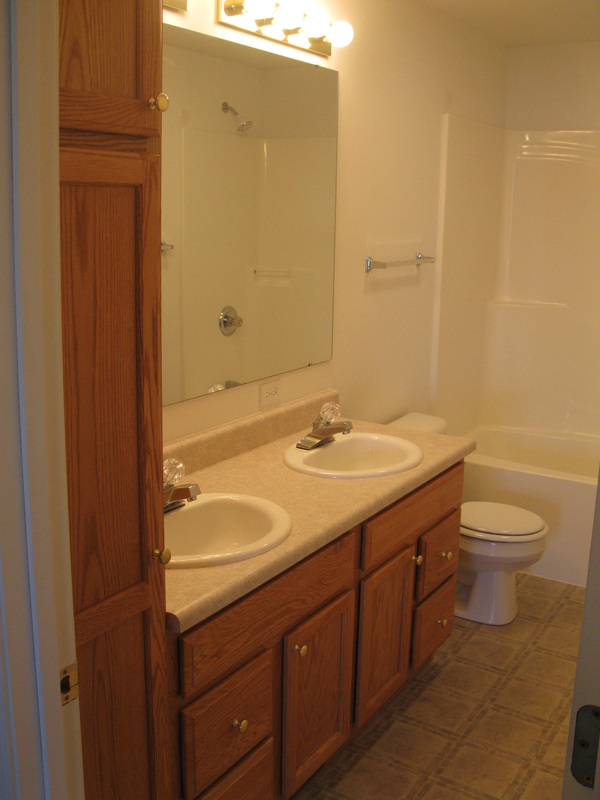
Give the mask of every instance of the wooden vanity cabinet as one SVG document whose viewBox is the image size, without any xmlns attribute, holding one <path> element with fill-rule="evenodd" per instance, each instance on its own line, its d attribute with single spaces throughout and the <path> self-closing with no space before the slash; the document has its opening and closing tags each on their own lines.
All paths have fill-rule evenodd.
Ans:
<svg viewBox="0 0 600 800">
<path fill-rule="evenodd" d="M 283 796 L 288 798 L 350 737 L 352 681 L 354 652 L 354 620 L 355 600 L 353 591 L 346 593 L 301 624 L 283 638 L 283 681 L 282 774 Z"/>
<path fill-rule="evenodd" d="M 181 723 L 184 798 L 188 800 L 232 800 L 242 793 L 251 800 L 289 798 L 404 685 L 452 631 L 463 470 L 460 463 L 276 578 L 179 637 L 180 699 L 177 710 Z"/>
<path fill-rule="evenodd" d="M 452 627 L 460 520 L 459 508 L 462 496 L 463 465 L 459 464 L 366 522 L 362 527 L 362 572 L 358 634 L 356 705 L 356 724 L 361 727 L 405 683 L 414 669 L 421 665 L 450 634 Z M 445 587 L 442 596 L 444 603 L 429 596 L 442 583 Z"/>
</svg>

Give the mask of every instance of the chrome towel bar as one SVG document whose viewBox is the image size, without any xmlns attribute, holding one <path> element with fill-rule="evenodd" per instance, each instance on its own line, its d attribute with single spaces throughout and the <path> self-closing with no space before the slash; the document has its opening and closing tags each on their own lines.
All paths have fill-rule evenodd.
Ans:
<svg viewBox="0 0 600 800">
<path fill-rule="evenodd" d="M 435 258 L 424 256 L 418 251 L 414 259 L 389 262 L 376 261 L 370 257 L 367 257 L 365 267 L 367 273 L 374 269 L 384 269 L 388 267 L 405 266 L 419 266 L 426 263 L 435 263 Z"/>
</svg>

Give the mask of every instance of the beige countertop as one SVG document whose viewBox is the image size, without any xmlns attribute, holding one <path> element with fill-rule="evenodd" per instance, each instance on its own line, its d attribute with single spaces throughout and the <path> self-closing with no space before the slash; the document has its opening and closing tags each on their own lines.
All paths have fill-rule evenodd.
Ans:
<svg viewBox="0 0 600 800">
<path fill-rule="evenodd" d="M 186 475 L 186 482 L 198 483 L 202 492 L 226 492 L 254 495 L 273 501 L 283 507 L 292 517 L 292 533 L 280 546 L 260 556 L 230 564 L 190 569 L 166 569 L 166 595 L 167 627 L 177 632 L 183 632 L 279 574 L 458 462 L 475 449 L 474 439 L 395 428 L 392 432 L 386 425 L 354 421 L 354 430 L 397 435 L 417 444 L 424 451 L 421 464 L 407 472 L 389 476 L 363 479 L 333 479 L 309 476 L 292 470 L 283 463 L 284 450 L 307 432 L 306 428 Z"/>
</svg>

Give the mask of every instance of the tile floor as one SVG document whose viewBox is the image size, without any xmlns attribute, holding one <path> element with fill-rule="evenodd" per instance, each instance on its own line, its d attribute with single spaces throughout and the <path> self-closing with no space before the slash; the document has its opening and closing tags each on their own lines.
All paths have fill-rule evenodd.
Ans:
<svg viewBox="0 0 600 800">
<path fill-rule="evenodd" d="M 331 764 L 324 766 L 296 796 L 295 800 L 522 800 L 560 800 L 571 701 L 585 589 L 524 574 L 517 576 L 520 613 L 511 625 L 492 627 L 456 619 L 452 636 L 437 652 L 430 663 L 376 719 Z"/>
</svg>

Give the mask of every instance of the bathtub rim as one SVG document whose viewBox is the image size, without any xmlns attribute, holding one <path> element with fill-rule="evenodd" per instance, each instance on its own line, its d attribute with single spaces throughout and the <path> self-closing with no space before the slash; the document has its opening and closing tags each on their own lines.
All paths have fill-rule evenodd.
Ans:
<svg viewBox="0 0 600 800">
<path fill-rule="evenodd" d="M 556 470 L 534 464 L 514 461 L 496 456 L 478 454 L 477 449 L 465 457 L 465 463 L 479 464 L 485 466 L 509 469 L 525 473 L 533 473 L 561 480 L 576 480 L 592 485 L 598 485 L 598 476 L 594 477 L 581 473 Z M 541 437 L 565 440 L 571 440 L 597 443 L 600 453 L 600 436 L 594 434 L 513 427 L 488 424 L 482 424 L 470 430 L 466 435 L 472 438 L 477 442 L 477 434 L 481 431 L 496 431 L 508 434 L 531 434 Z"/>
</svg>

